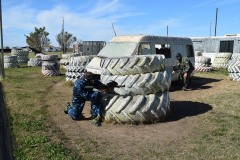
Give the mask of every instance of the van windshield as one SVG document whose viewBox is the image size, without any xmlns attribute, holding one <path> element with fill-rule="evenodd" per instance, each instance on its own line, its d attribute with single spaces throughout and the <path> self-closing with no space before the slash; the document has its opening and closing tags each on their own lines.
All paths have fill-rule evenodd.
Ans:
<svg viewBox="0 0 240 160">
<path fill-rule="evenodd" d="M 128 42 L 108 42 L 106 46 L 100 51 L 98 55 L 100 56 L 107 57 L 121 57 L 134 55 L 133 54 L 136 48 L 138 43 Z"/>
</svg>

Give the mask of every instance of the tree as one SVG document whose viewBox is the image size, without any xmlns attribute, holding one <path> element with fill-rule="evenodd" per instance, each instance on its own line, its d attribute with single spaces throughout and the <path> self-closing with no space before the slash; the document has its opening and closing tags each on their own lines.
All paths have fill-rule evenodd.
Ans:
<svg viewBox="0 0 240 160">
<path fill-rule="evenodd" d="M 31 47 L 39 51 L 42 51 L 43 49 L 43 47 L 48 46 L 50 43 L 50 39 L 48 37 L 49 33 L 45 31 L 45 27 L 41 28 L 39 28 L 35 27 L 35 31 L 28 34 L 30 35 L 28 36 L 25 35 L 26 39 L 26 43 Z"/>
<path fill-rule="evenodd" d="M 61 31 L 56 37 L 56 40 L 61 48 L 61 49 L 65 54 L 66 52 L 70 47 L 70 45 L 72 45 L 75 40 L 76 42 L 76 37 L 72 37 L 74 36 L 70 33 Z"/>
</svg>

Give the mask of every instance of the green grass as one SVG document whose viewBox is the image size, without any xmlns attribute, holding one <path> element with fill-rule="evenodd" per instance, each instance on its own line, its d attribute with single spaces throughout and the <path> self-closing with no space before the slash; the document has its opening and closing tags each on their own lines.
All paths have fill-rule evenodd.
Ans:
<svg viewBox="0 0 240 160">
<path fill-rule="evenodd" d="M 31 68 L 25 68 L 5 69 L 6 77 L 3 81 L 4 91 L 6 104 L 9 111 L 10 120 L 13 137 L 14 147 L 14 155 L 16 159 L 38 159 L 39 157 L 43 157 L 40 159 L 76 159 L 76 157 L 70 153 L 70 150 L 66 148 L 60 143 L 53 140 L 54 135 L 50 133 L 51 124 L 48 123 L 46 109 L 47 107 L 43 101 L 43 97 L 47 94 L 53 85 L 58 82 L 63 80 L 65 78 L 63 76 L 53 77 L 46 77 L 41 74 L 41 68 L 37 67 L 33 67 Z"/>
<path fill-rule="evenodd" d="M 214 74 L 220 74 L 228 76 L 229 74 L 228 70 L 227 69 L 219 68 L 220 69 L 215 69 L 211 72 L 209 73 Z"/>
</svg>

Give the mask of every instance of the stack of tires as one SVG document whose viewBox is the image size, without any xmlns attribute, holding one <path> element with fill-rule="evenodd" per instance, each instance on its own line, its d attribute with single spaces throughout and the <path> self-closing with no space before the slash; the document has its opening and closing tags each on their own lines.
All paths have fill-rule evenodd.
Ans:
<svg viewBox="0 0 240 160">
<path fill-rule="evenodd" d="M 211 63 L 211 59 L 210 57 L 202 56 L 196 56 L 195 59 L 195 70 L 201 72 L 208 72 L 212 70 Z"/>
<path fill-rule="evenodd" d="M 212 65 L 213 68 L 228 68 L 228 61 L 231 59 L 232 53 L 228 52 L 225 52 L 221 53 L 216 53 L 213 64 Z"/>
<path fill-rule="evenodd" d="M 118 83 L 119 87 L 115 87 L 113 93 L 109 94 L 105 94 L 103 97 L 104 116 L 105 122 L 126 123 L 136 124 L 141 123 L 149 123 L 158 122 L 164 120 L 170 110 L 169 90 L 171 83 L 171 72 L 166 70 L 164 62 L 164 56 L 160 55 L 145 55 L 143 56 L 138 56 L 119 58 L 106 58 L 101 60 L 101 68 L 105 70 L 101 76 L 101 82 L 105 84 L 111 81 L 114 81 Z"/>
<path fill-rule="evenodd" d="M 231 60 L 229 60 L 228 67 L 229 76 L 234 80 L 236 81 L 240 81 L 240 53 L 234 53 L 232 56 Z"/>
<path fill-rule="evenodd" d="M 78 79 L 82 77 L 83 73 L 85 70 L 86 65 L 91 61 L 94 56 L 77 56 L 79 57 L 74 57 L 70 58 L 70 62 L 69 63 L 66 67 L 66 81 L 71 81 L 73 82 Z"/>
<path fill-rule="evenodd" d="M 43 55 L 41 56 L 42 58 L 42 74 L 48 76 L 56 76 L 60 75 L 60 64 L 58 62 L 58 55 Z"/>
<path fill-rule="evenodd" d="M 19 67 L 19 65 L 18 61 L 17 56 L 4 56 L 4 68 L 14 68 Z"/>
<path fill-rule="evenodd" d="M 28 65 L 29 67 L 42 66 L 42 59 L 40 58 L 30 58 L 28 62 Z"/>
<path fill-rule="evenodd" d="M 20 65 L 25 64 L 27 64 L 29 59 L 28 57 L 29 55 L 29 51 L 26 51 L 22 49 L 12 49 L 11 51 L 11 55 L 16 56 L 17 56 L 18 62 Z"/>
<path fill-rule="evenodd" d="M 62 54 L 62 59 L 60 59 L 60 65 L 62 65 L 66 70 L 67 65 L 69 65 L 70 60 L 72 57 L 76 57 L 81 55 L 78 53 L 68 53 L 66 54 Z"/>
</svg>

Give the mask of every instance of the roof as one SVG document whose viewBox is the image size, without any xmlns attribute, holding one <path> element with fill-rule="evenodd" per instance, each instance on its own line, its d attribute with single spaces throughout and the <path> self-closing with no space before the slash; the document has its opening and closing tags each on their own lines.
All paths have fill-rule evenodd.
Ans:
<svg viewBox="0 0 240 160">
<path fill-rule="evenodd" d="M 186 42 L 184 43 L 191 43 L 191 39 L 186 37 L 171 37 L 163 36 L 147 35 L 125 35 L 121 36 L 114 37 L 109 41 L 112 42 L 137 42 L 135 43 L 142 42 L 161 42 L 166 43 L 164 42 L 178 43 L 184 41 Z"/>
<path fill-rule="evenodd" d="M 206 40 L 240 40 L 240 36 L 218 36 L 214 37 L 191 37 L 192 41 L 195 42 L 193 41 Z"/>
</svg>

